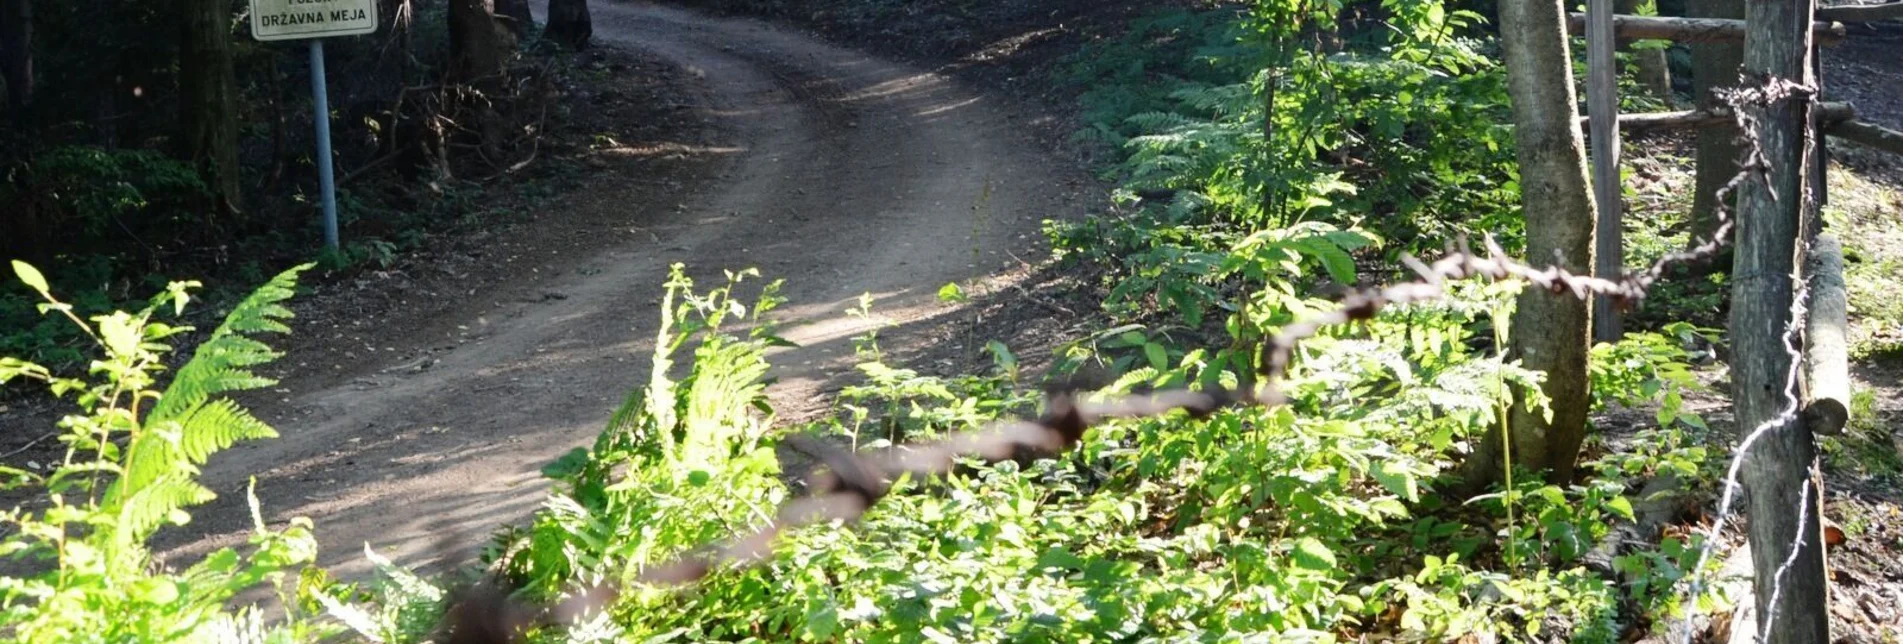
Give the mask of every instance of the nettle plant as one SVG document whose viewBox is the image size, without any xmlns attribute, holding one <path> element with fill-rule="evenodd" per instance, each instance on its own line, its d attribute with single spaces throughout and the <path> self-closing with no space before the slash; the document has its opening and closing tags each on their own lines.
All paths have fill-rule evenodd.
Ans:
<svg viewBox="0 0 1903 644">
<path fill-rule="evenodd" d="M 65 457 L 41 471 L 0 466 L 9 491 L 41 494 L 0 514 L 7 533 L 0 541 L 0 553 L 13 561 L 10 574 L 0 577 L 0 629 L 23 641 L 156 642 L 187 641 L 247 642 L 313 640 L 322 628 L 295 619 L 267 628 L 256 609 L 231 609 L 235 597 L 260 585 L 277 585 L 315 560 L 316 544 L 308 519 L 297 518 L 282 530 L 265 527 L 254 496 L 250 503 L 256 527 L 245 553 L 231 547 L 219 550 L 181 572 L 157 567 L 145 542 L 162 527 L 189 522 L 188 508 L 214 499 L 214 493 L 196 480 L 198 469 L 213 454 L 238 441 L 274 437 L 275 431 L 224 395 L 274 384 L 249 369 L 279 356 L 252 335 L 289 330 L 282 322 L 292 314 L 279 303 L 291 296 L 300 267 L 282 273 L 238 304 L 161 389 L 170 340 L 192 329 L 156 320 L 161 314 L 182 315 L 195 282 L 174 282 L 139 312 L 114 312 L 84 320 L 51 294 L 43 276 L 31 266 L 14 261 L 15 275 L 44 299 L 41 312 L 62 314 L 83 331 L 99 352 L 83 377 L 66 377 L 19 358 L 0 358 L 0 383 L 21 379 L 42 381 L 56 396 L 73 399 L 79 410 L 59 421 Z"/>
</svg>

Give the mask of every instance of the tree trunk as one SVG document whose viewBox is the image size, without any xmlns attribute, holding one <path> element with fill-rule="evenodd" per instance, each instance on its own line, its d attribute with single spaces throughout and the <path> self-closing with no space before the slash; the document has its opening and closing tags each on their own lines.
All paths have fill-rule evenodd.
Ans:
<svg viewBox="0 0 1903 644">
<path fill-rule="evenodd" d="M 1718 201 L 1717 192 L 1738 173 L 1738 130 L 1730 124 L 1699 129 L 1696 134 L 1695 181 L 1691 218 L 1691 246 L 1696 246 L 1715 232 L 1719 224 L 1719 209 L 1731 207 Z M 1742 58 L 1742 45 L 1735 43 L 1705 43 L 1690 45 L 1693 57 L 1693 89 L 1697 108 L 1710 111 L 1724 105 L 1713 94 L 1714 90 L 1736 86 Z M 1692 17 L 1740 19 L 1744 17 L 1743 0 L 1688 0 L 1687 13 Z M 1716 266 L 1724 266 L 1729 263 L 1721 260 Z"/>
<path fill-rule="evenodd" d="M 1740 474 L 1748 496 L 1748 535 L 1755 572 L 1754 583 L 1762 640 L 1784 644 L 1821 644 L 1830 641 L 1818 488 L 1809 473 L 1818 460 L 1811 431 L 1801 414 L 1782 415 L 1799 391 L 1787 384 L 1799 367 L 1785 344 L 1786 330 L 1792 325 L 1793 281 L 1808 198 L 1808 135 L 1808 95 L 1796 94 L 1751 109 L 1758 117 L 1754 132 L 1768 165 L 1766 182 L 1750 182 L 1740 191 L 1730 329 L 1735 354 L 1731 364 L 1734 409 L 1739 430 L 1748 434 L 1764 424 L 1771 426 L 1751 445 Z M 1746 77 L 1808 86 L 1811 81 L 1811 0 L 1749 0 L 1746 6 L 1749 25 L 1743 60 Z"/>
<path fill-rule="evenodd" d="M 1589 193 L 1583 138 L 1577 123 L 1576 97 L 1561 0 L 1501 0 L 1499 7 L 1501 34 L 1512 105 L 1529 260 L 1539 265 L 1555 261 L 1577 275 L 1592 271 L 1595 210 Z M 1590 318 L 1587 302 L 1530 288 L 1520 296 L 1511 327 L 1510 357 L 1518 358 L 1526 368 L 1546 373 L 1543 389 L 1551 404 L 1551 419 L 1525 404 L 1523 392 L 1515 392 L 1516 403 L 1508 417 L 1513 465 L 1550 472 L 1551 481 L 1570 481 L 1584 433 L 1588 403 L 1587 358 Z M 1477 487 L 1499 480 L 1502 471 L 1501 428 L 1494 427 L 1465 465 L 1464 477 L 1468 486 Z"/>
<path fill-rule="evenodd" d="M 1666 51 L 1661 48 L 1634 48 L 1628 43 L 1622 43 L 1621 50 L 1630 53 L 1635 63 L 1635 69 L 1639 85 L 1654 97 L 1664 101 L 1669 105 L 1673 96 L 1669 70 L 1666 59 Z M 1654 0 L 1618 0 L 1617 13 L 1636 16 L 1647 5 L 1655 5 Z"/>
<path fill-rule="evenodd" d="M 495 13 L 507 26 L 519 42 L 527 38 L 534 25 L 533 18 L 527 0 L 495 0 Z"/>
<path fill-rule="evenodd" d="M 179 60 L 180 153 L 195 164 L 212 194 L 218 213 L 237 213 L 241 192 L 238 159 L 238 122 L 235 79 L 230 41 L 232 20 L 229 3 L 224 0 L 186 0 L 180 5 L 182 29 Z"/>
<path fill-rule="evenodd" d="M 24 129 L 28 121 L 28 110 L 31 103 L 34 84 L 31 44 L 32 40 L 32 21 L 31 0 L 0 0 L 0 80 L 4 80 L 7 87 L 7 104 L 9 113 L 17 128 Z"/>
<path fill-rule="evenodd" d="M 500 87 L 502 79 L 505 55 L 494 17 L 492 0 L 450 0 L 448 12 L 453 77 L 456 81 L 479 87 Z"/>
<path fill-rule="evenodd" d="M 549 0 L 547 25 L 545 31 L 545 37 L 564 46 L 577 50 L 585 49 L 592 37 L 592 23 L 587 0 Z"/>
</svg>

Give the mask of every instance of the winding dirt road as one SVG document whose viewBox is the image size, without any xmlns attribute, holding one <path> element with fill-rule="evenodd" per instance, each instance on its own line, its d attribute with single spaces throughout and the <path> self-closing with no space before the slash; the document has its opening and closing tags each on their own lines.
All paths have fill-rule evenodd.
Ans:
<svg viewBox="0 0 1903 644">
<path fill-rule="evenodd" d="M 628 221 L 654 234 L 587 258 L 557 276 L 520 275 L 516 290 L 554 297 L 501 300 L 493 293 L 472 293 L 458 312 L 394 341 L 401 344 L 460 342 L 421 365 L 363 363 L 355 377 L 287 375 L 283 402 L 265 405 L 284 438 L 244 446 L 214 458 L 205 477 L 222 499 L 194 513 L 200 521 L 173 533 L 166 557 L 188 562 L 209 548 L 242 542 L 251 524 L 243 507 L 245 480 L 254 473 L 268 520 L 307 515 L 316 521 L 325 565 L 346 576 L 364 571 L 364 543 L 404 564 L 425 565 L 446 546 L 466 557 L 497 527 L 530 514 L 547 491 L 538 468 L 573 447 L 588 444 L 628 387 L 644 379 L 660 287 L 670 263 L 686 261 L 702 284 L 718 283 L 721 269 L 755 266 L 787 281 L 789 337 L 803 347 L 776 354 L 773 398 L 783 414 L 819 409 L 829 381 L 851 372 L 851 337 L 865 329 L 844 311 L 865 291 L 878 297 L 877 311 L 899 323 L 956 313 L 933 296 L 947 282 L 988 276 L 1034 247 L 1041 220 L 1071 216 L 1084 207 L 1065 197 L 1089 182 L 1075 162 L 1041 152 L 1021 113 L 951 81 L 757 22 L 715 18 L 648 4 L 594 2 L 596 40 L 611 46 L 645 50 L 687 69 L 704 81 L 705 94 L 688 100 L 722 121 L 725 144 L 687 150 L 725 158 L 720 178 L 663 221 Z M 628 194 L 575 195 L 564 207 L 635 211 Z M 900 346 L 909 339 L 887 333 L 881 341 Z"/>
</svg>

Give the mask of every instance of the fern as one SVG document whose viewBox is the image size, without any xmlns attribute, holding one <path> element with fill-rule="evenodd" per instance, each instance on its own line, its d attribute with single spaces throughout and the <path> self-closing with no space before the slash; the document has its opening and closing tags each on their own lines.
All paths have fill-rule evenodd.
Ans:
<svg viewBox="0 0 1903 644">
<path fill-rule="evenodd" d="M 283 272 L 240 302 L 177 374 L 145 420 L 147 430 L 134 436 L 126 452 L 123 475 L 111 485 L 102 501 L 101 509 L 119 516 L 121 529 L 115 542 L 121 549 L 143 541 L 177 510 L 214 499 L 216 494 L 190 480 L 210 455 L 241 440 L 277 437 L 275 431 L 230 400 L 212 400 L 220 394 L 269 386 L 277 382 L 246 369 L 276 359 L 280 354 L 246 334 L 289 332 L 282 320 L 293 314 L 279 303 L 293 295 L 296 276 L 311 266 L 307 264 Z"/>
<path fill-rule="evenodd" d="M 694 376 L 688 384 L 687 413 L 684 423 L 685 437 L 679 462 L 690 467 L 706 468 L 724 461 L 736 446 L 749 444 L 756 440 L 765 425 L 751 417 L 751 403 L 763 398 L 768 365 L 761 347 L 749 343 L 731 342 L 717 337 L 708 340 L 697 349 Z"/>
<path fill-rule="evenodd" d="M 61 313 L 95 343 L 102 354 L 85 379 L 63 379 L 24 361 L 0 358 L 0 377 L 44 380 L 56 394 L 76 392 L 80 412 L 61 422 L 72 455 L 47 478 L 20 471 L 13 486 L 33 484 L 45 490 L 44 510 L 30 511 L 21 505 L 0 516 L 7 529 L 0 539 L 0 553 L 47 563 L 29 577 L 0 576 L 0 632 L 24 641 L 246 642 L 317 641 L 326 627 L 297 622 L 295 610 L 289 622 L 266 624 L 254 608 L 233 609 L 233 598 L 316 560 L 316 543 L 308 520 L 295 519 L 283 530 L 264 527 L 255 496 L 249 497 L 255 529 L 247 556 L 229 548 L 214 552 L 179 574 L 152 565 L 145 541 L 162 526 L 189 520 L 184 508 L 210 501 L 216 495 L 195 478 L 209 456 L 239 440 L 275 436 L 271 428 L 222 394 L 271 384 L 248 369 L 279 355 L 247 334 L 286 331 L 281 320 L 291 313 L 278 303 L 291 295 L 294 278 L 305 266 L 287 271 L 238 304 L 163 392 L 156 389 L 170 338 L 190 329 L 153 320 L 166 307 L 181 315 L 195 282 L 175 282 L 137 313 L 119 311 L 82 320 L 45 288 L 45 280 L 32 268 L 16 262 L 14 271 L 47 302 L 42 309 Z M 96 486 L 110 480 L 102 494 Z"/>
<path fill-rule="evenodd" d="M 591 449 L 573 451 L 542 470 L 567 486 L 547 499 L 528 530 L 502 535 L 501 567 L 538 593 L 554 593 L 576 581 L 590 583 L 613 577 L 631 577 L 643 566 L 673 555 L 673 544 L 710 540 L 736 527 L 714 517 L 704 503 L 723 497 L 722 476 L 759 486 L 762 470 L 775 466 L 770 451 L 755 448 L 769 426 L 758 414 L 770 412 L 765 403 L 768 348 L 789 343 L 772 334 L 772 324 L 763 316 L 780 302 L 777 282 L 768 284 L 751 308 L 732 298 L 735 285 L 756 272 L 728 273 L 729 284 L 696 294 L 682 266 L 674 266 L 662 303 L 662 322 L 650 360 L 652 372 L 646 383 L 624 399 Z M 687 372 L 677 379 L 669 373 L 681 348 L 692 344 L 691 360 L 681 360 Z M 736 317 L 754 327 L 744 338 L 724 329 Z"/>
</svg>

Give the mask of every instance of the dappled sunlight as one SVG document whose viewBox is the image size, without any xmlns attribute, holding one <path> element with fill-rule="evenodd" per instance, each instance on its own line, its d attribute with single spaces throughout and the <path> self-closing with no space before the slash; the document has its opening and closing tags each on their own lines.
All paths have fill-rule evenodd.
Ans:
<svg viewBox="0 0 1903 644">
<path fill-rule="evenodd" d="M 964 60 L 976 62 L 994 61 L 1015 55 L 1021 50 L 1042 40 L 1058 36 L 1068 31 L 1060 26 L 1032 30 L 995 41 L 966 56 Z"/>
<path fill-rule="evenodd" d="M 979 103 L 981 99 L 975 96 L 974 97 L 959 101 L 944 104 L 922 110 L 914 113 L 915 116 L 926 117 L 941 115 L 941 114 Z"/>
<path fill-rule="evenodd" d="M 869 316 L 861 317 L 848 311 L 858 305 L 857 297 L 829 302 L 800 305 L 796 303 L 780 309 L 778 317 L 788 322 L 783 337 L 804 347 L 851 337 L 904 320 L 925 315 L 932 305 L 915 302 L 907 303 L 906 289 L 873 293 L 874 306 Z M 784 353 L 790 349 L 778 348 L 774 353 Z M 894 305 L 895 300 L 901 303 Z"/>
<path fill-rule="evenodd" d="M 748 148 L 737 146 L 713 146 L 666 142 L 649 145 L 618 145 L 597 148 L 594 152 L 598 155 L 616 157 L 649 157 L 671 155 L 691 156 L 696 155 L 732 155 L 746 152 Z"/>
<path fill-rule="evenodd" d="M 947 85 L 943 78 L 935 74 L 921 73 L 908 76 L 882 81 L 867 87 L 846 92 L 836 99 L 842 102 L 857 102 L 889 99 L 939 91 L 945 89 Z"/>
</svg>

